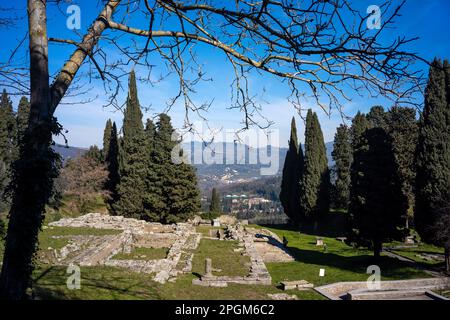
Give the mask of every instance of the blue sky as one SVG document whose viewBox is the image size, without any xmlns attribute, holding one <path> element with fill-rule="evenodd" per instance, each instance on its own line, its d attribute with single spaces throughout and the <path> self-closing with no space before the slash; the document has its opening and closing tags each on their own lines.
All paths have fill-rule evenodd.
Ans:
<svg viewBox="0 0 450 320">
<path fill-rule="evenodd" d="M 450 0 L 434 0 L 428 1 L 408 0 L 393 30 L 391 34 L 404 35 L 409 37 L 418 36 L 418 40 L 409 47 L 426 59 L 431 59 L 436 56 L 450 59 Z M 200 102 L 214 100 L 208 113 L 204 114 L 208 119 L 209 126 L 214 128 L 235 129 L 241 128 L 242 115 L 236 110 L 227 109 L 230 104 L 230 84 L 233 72 L 224 55 L 214 49 L 199 46 L 198 53 L 208 77 L 214 80 L 198 85 L 194 100 Z M 122 120 L 122 114 L 112 108 L 102 108 L 106 101 L 100 81 L 93 81 L 88 87 L 90 92 L 81 99 L 96 98 L 93 102 L 86 104 L 76 104 L 60 105 L 56 113 L 57 118 L 68 132 L 66 136 L 70 145 L 84 147 L 94 144 L 101 145 L 104 124 L 108 118 L 112 118 L 120 127 Z M 249 79 L 252 92 L 256 94 L 263 107 L 262 114 L 275 123 L 271 127 L 280 131 L 280 146 L 287 146 L 291 116 L 296 116 L 302 142 L 304 126 L 296 111 L 287 101 L 288 90 L 286 85 L 273 77 L 265 75 L 261 76 L 254 74 Z M 138 84 L 139 99 L 143 107 L 151 106 L 150 111 L 145 116 L 150 117 L 164 110 L 166 103 L 175 93 L 177 89 L 173 78 L 169 78 L 153 86 L 143 83 Z M 79 39 L 66 26 L 66 14 L 50 6 L 48 14 L 48 34 L 52 37 Z M 27 21 L 23 18 L 14 29 L 0 30 L 0 35 L 3 40 L 0 55 L 0 59 L 4 60 L 26 32 Z M 335 110 L 329 117 L 311 101 L 304 102 L 318 113 L 326 141 L 332 141 L 335 129 L 342 121 L 340 114 Z M 361 98 L 351 92 L 345 92 L 354 98 L 352 102 L 345 104 L 345 113 L 352 117 L 358 110 L 366 111 L 372 106 L 381 102 L 385 107 L 389 107 L 383 100 L 366 98 Z M 49 51 L 51 72 L 56 72 L 68 58 L 73 48 L 65 45 L 51 45 Z M 73 1 L 81 7 L 81 35 L 100 11 L 95 6 L 96 0 Z M 176 127 L 182 127 L 184 116 L 184 107 L 178 103 L 169 112 Z M 373 4 L 382 4 L 384 1 L 370 0 L 360 0 L 355 2 L 364 15 L 366 7 Z M 25 0 L 13 5 L 18 16 L 25 15 Z M 125 102 L 126 92 L 121 92 L 118 99 Z M 154 71 L 154 77 L 164 70 L 158 67 Z M 77 101 L 74 97 L 65 101 Z M 146 72 L 137 68 L 137 73 Z M 18 96 L 12 99 L 17 104 Z M 192 120 L 200 120 L 193 115 Z M 57 138 L 57 142 L 62 142 L 62 138 Z M 145 24 L 144 20 L 138 22 Z"/>
</svg>

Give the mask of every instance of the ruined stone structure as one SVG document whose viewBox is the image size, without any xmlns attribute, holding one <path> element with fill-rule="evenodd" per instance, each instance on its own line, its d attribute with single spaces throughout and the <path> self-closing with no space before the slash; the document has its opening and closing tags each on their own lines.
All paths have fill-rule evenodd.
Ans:
<svg viewBox="0 0 450 320">
<path fill-rule="evenodd" d="M 125 268 L 135 272 L 152 274 L 154 280 L 163 283 L 167 281 L 175 281 L 180 274 L 192 272 L 193 251 L 198 247 L 202 235 L 196 232 L 196 225 L 201 224 L 201 220 L 197 219 L 184 223 L 165 225 L 158 223 L 151 223 L 140 220 L 94 213 L 90 213 L 76 218 L 66 218 L 49 224 L 49 227 L 83 227 L 118 230 L 119 234 L 99 236 L 92 235 L 76 236 L 57 236 L 67 238 L 70 242 L 61 249 L 54 252 L 56 263 L 62 265 L 74 264 L 82 266 L 104 265 Z M 214 262 L 207 258 L 205 266 L 205 274 L 199 279 L 194 279 L 193 284 L 205 286 L 225 286 L 229 283 L 271 285 L 271 277 L 265 266 L 265 262 L 270 261 L 282 262 L 294 260 L 275 234 L 265 229 L 256 229 L 241 225 L 234 220 L 221 217 L 221 224 L 225 229 L 213 230 L 210 239 L 221 241 L 233 240 L 238 242 L 239 247 L 234 250 L 250 258 L 249 273 L 245 276 L 212 275 L 221 272 L 213 268 Z M 165 258 L 152 260 L 129 260 L 115 259 L 114 256 L 120 253 L 131 253 L 136 247 L 155 248 L 168 248 L 168 253 Z M 231 221 L 235 224 L 225 224 Z"/>
<path fill-rule="evenodd" d="M 49 224 L 50 226 L 71 227 L 88 227 L 102 229 L 124 230 L 119 235 L 93 236 L 71 236 L 68 244 L 55 254 L 59 264 L 75 264 L 83 266 L 105 265 L 126 268 L 132 271 L 154 274 L 154 280 L 163 283 L 176 277 L 180 274 L 191 272 L 193 255 L 190 251 L 196 248 L 200 241 L 200 234 L 196 233 L 195 228 L 192 224 L 182 223 L 171 225 L 164 225 L 157 223 L 149 223 L 144 221 L 116 216 L 111 216 L 95 213 L 91 213 L 80 217 L 63 219 Z M 169 251 L 166 258 L 155 260 L 124 260 L 112 259 L 117 253 L 130 253 L 133 247 L 161 248 L 168 247 Z"/>
</svg>

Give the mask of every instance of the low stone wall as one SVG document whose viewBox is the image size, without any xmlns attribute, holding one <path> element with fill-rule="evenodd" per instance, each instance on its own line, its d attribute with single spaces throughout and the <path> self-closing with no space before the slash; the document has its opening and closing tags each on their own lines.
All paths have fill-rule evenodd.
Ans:
<svg viewBox="0 0 450 320">
<path fill-rule="evenodd" d="M 221 276 L 205 275 L 198 279 L 193 279 L 193 284 L 203 286 L 224 287 L 231 283 L 246 284 L 271 285 L 272 280 L 261 256 L 256 248 L 255 248 L 252 234 L 245 231 L 243 227 L 239 225 L 227 226 L 225 233 L 228 238 L 232 240 L 237 240 L 243 248 L 242 254 L 248 255 L 250 259 L 250 268 L 248 276 Z"/>
<path fill-rule="evenodd" d="M 192 224 L 184 223 L 169 225 L 164 225 L 157 223 L 149 223 L 144 221 L 116 216 L 110 216 L 95 213 L 91 213 L 80 217 L 63 219 L 51 223 L 50 226 L 71 227 L 88 227 L 100 229 L 108 229 L 125 230 L 117 235 L 95 236 L 80 236 L 72 237 L 68 244 L 54 255 L 58 258 L 58 263 L 75 264 L 82 266 L 105 265 L 126 268 L 134 272 L 140 272 L 154 274 L 154 280 L 162 283 L 175 278 L 182 273 L 191 272 L 193 254 L 189 251 L 197 248 L 201 235 L 196 232 L 195 228 Z M 115 255 L 121 252 L 131 253 L 133 247 L 150 247 L 155 248 L 168 247 L 169 251 L 165 259 L 153 260 L 124 260 L 112 259 Z M 177 268 L 180 264 L 183 267 Z"/>
<path fill-rule="evenodd" d="M 366 282 L 340 282 L 315 288 L 315 290 L 331 300 L 341 300 L 355 298 L 360 298 L 371 299 L 369 295 L 372 295 L 373 299 L 382 298 L 382 294 L 393 296 L 396 290 L 399 295 L 405 295 L 409 290 L 413 295 L 418 291 L 425 293 L 426 291 L 443 289 L 450 286 L 450 278 L 446 277 L 442 278 L 432 278 L 403 280 L 381 281 L 381 285 L 379 290 L 368 290 Z"/>
</svg>

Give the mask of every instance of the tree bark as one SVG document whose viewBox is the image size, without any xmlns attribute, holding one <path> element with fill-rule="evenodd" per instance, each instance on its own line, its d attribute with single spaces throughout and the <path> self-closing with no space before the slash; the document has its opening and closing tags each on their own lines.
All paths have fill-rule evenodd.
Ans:
<svg viewBox="0 0 450 320">
<path fill-rule="evenodd" d="M 381 255 L 382 247 L 382 245 L 381 241 L 375 240 L 373 244 L 374 248 L 373 247 L 374 251 L 374 257 L 377 259 L 379 259 Z"/>
<path fill-rule="evenodd" d="M 14 193 L 11 208 L 4 257 L 0 279 L 0 298 L 17 300 L 26 298 L 26 291 L 30 284 L 32 269 L 32 258 L 36 248 L 37 238 L 46 204 L 51 188 L 49 173 L 53 168 L 53 164 L 49 158 L 49 151 L 52 140 L 51 126 L 49 76 L 48 71 L 48 46 L 46 22 L 46 0 L 34 1 L 28 0 L 28 15 L 29 31 L 31 106 L 29 126 L 26 131 L 20 151 L 20 159 L 14 163 L 14 172 L 13 183 Z"/>
<path fill-rule="evenodd" d="M 445 268 L 447 269 L 445 269 L 447 273 L 450 273 L 450 247 L 446 246 L 448 247 L 445 247 L 444 251 L 445 261 Z"/>
<path fill-rule="evenodd" d="M 46 0 L 28 0 L 28 9 L 31 95 L 30 100 L 31 105 L 29 123 L 20 148 L 20 157 L 14 164 L 14 174 L 12 187 L 14 192 L 10 211 L 5 250 L 0 278 L 0 299 L 19 300 L 27 298 L 27 290 L 31 285 L 31 277 L 33 269 L 33 257 L 38 247 L 38 235 L 45 213 L 45 206 L 52 192 L 54 179 L 57 173 L 56 166 L 57 157 L 51 147 L 53 134 L 58 132 L 57 123 L 53 116 L 55 110 L 68 88 L 87 55 L 97 43 L 101 34 L 107 26 L 108 19 L 121 0 L 110 0 L 106 5 L 85 36 L 79 47 L 74 52 L 65 64 L 51 87 L 49 85 L 48 60 L 48 40 L 46 22 Z"/>
</svg>

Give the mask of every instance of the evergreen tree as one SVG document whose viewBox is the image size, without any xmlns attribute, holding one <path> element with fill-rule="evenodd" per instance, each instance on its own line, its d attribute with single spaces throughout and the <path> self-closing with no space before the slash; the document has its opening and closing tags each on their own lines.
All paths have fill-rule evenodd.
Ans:
<svg viewBox="0 0 450 320">
<path fill-rule="evenodd" d="M 106 184 L 106 189 L 108 190 L 110 199 L 109 203 L 113 203 L 118 200 L 117 190 L 117 186 L 120 180 L 119 165 L 119 146 L 117 134 L 117 128 L 115 122 L 113 122 L 109 133 L 109 137 L 108 141 L 106 145 L 103 145 L 108 148 L 103 150 L 108 150 L 104 154 L 108 172 L 108 178 Z"/>
<path fill-rule="evenodd" d="M 147 169 L 147 163 L 146 142 L 142 119 L 142 114 L 138 98 L 137 91 L 136 80 L 134 71 L 131 71 L 129 78 L 129 87 L 123 124 L 123 136 L 120 148 L 119 172 L 120 176 L 120 180 L 117 189 L 118 200 L 113 204 L 112 209 L 116 214 L 128 217 L 139 218 L 142 216 L 144 210 L 143 205 L 143 198 L 145 193 Z"/>
<path fill-rule="evenodd" d="M 352 125 L 350 129 L 352 153 L 352 162 L 350 168 L 350 197 L 349 208 L 347 218 L 348 236 L 349 242 L 356 243 L 357 237 L 359 233 L 359 225 L 357 219 L 357 213 L 360 208 L 363 190 L 362 190 L 360 178 L 363 173 L 363 165 L 362 158 L 360 155 L 364 153 L 368 147 L 368 143 L 365 137 L 365 133 L 368 129 L 370 124 L 365 114 L 358 111 L 352 121 Z"/>
<path fill-rule="evenodd" d="M 216 189 L 217 188 L 213 188 L 212 190 L 210 204 L 209 211 L 212 213 L 216 214 L 220 214 L 221 213 L 220 198 L 219 194 Z"/>
<path fill-rule="evenodd" d="M 382 106 L 373 106 L 370 110 L 366 117 L 370 124 L 370 127 L 375 127 L 382 128 L 386 129 L 388 125 L 387 120 L 387 114 Z"/>
<path fill-rule="evenodd" d="M 163 221 L 164 213 L 166 208 L 165 199 L 162 194 L 163 182 L 162 174 L 158 174 L 157 170 L 164 170 L 163 166 L 158 166 L 155 156 L 155 148 L 156 128 L 153 122 L 149 119 L 147 119 L 145 130 L 145 134 L 147 142 L 147 150 L 148 170 L 146 178 L 146 191 L 144 199 L 144 220 L 159 222 Z"/>
<path fill-rule="evenodd" d="M 103 155 L 105 162 L 107 161 L 108 157 L 109 148 L 111 136 L 112 128 L 112 123 L 111 119 L 108 119 L 105 125 L 105 127 L 103 135 L 103 150 L 102 148 Z"/>
<path fill-rule="evenodd" d="M 329 171 L 325 145 L 317 114 L 310 109 L 307 114 L 306 120 L 305 139 L 305 153 L 302 186 L 302 195 L 301 202 L 302 210 L 307 218 L 317 222 L 321 218 L 328 213 L 329 209 L 330 176 Z"/>
<path fill-rule="evenodd" d="M 97 165 L 99 165 L 103 163 L 103 156 L 101 150 L 95 145 L 91 145 L 85 155 L 87 157 L 94 161 Z"/>
<path fill-rule="evenodd" d="M 334 174 L 334 193 L 333 191 L 334 199 L 334 207 L 342 209 L 347 209 L 348 207 L 350 188 L 350 169 L 352 158 L 352 150 L 350 140 L 350 133 L 348 127 L 345 125 L 340 125 L 337 129 L 334 140 L 332 156 L 335 163 L 333 172 Z"/>
<path fill-rule="evenodd" d="M 154 155 L 156 170 L 163 200 L 164 206 L 161 217 L 162 222 L 169 223 L 186 220 L 194 215 L 200 209 L 200 195 L 197 184 L 197 180 L 195 170 L 192 166 L 184 162 L 185 161 L 182 149 L 177 149 L 180 141 L 173 138 L 174 130 L 170 121 L 170 117 L 165 114 L 160 114 L 157 124 L 157 130 L 155 138 Z M 179 151 L 178 157 L 172 158 L 177 150 Z"/>
<path fill-rule="evenodd" d="M 352 150 L 353 153 L 361 146 L 365 144 L 363 136 L 364 132 L 369 128 L 369 123 L 364 113 L 362 113 L 358 111 L 358 112 L 355 116 L 352 121 L 352 125 L 350 129 L 351 140 Z"/>
<path fill-rule="evenodd" d="M 0 210 L 5 210 L 7 205 L 6 189 L 11 179 L 12 164 L 17 155 L 17 130 L 16 121 L 13 110 L 12 104 L 5 89 L 3 91 L 0 102 Z"/>
<path fill-rule="evenodd" d="M 404 208 L 401 213 L 406 219 L 408 229 L 408 216 L 412 216 L 414 205 L 414 189 L 416 164 L 415 161 L 415 151 L 417 147 L 418 140 L 418 125 L 416 119 L 416 114 L 415 109 L 406 107 L 392 107 L 387 114 L 388 133 L 389 133 L 392 143 L 393 152 L 397 168 L 397 175 L 402 187 L 402 195 L 404 203 Z"/>
<path fill-rule="evenodd" d="M 24 95 L 20 100 L 18 107 L 17 114 L 17 131 L 18 135 L 17 140 L 19 143 L 23 136 L 28 126 L 29 117 L 30 111 L 30 104 L 28 100 Z"/>
<path fill-rule="evenodd" d="M 431 243 L 436 243 L 434 227 L 439 220 L 439 212 L 442 212 L 443 200 L 448 197 L 450 177 L 450 73 L 447 62 L 443 65 L 440 60 L 435 59 L 430 68 L 428 81 L 425 92 L 425 99 L 423 112 L 420 116 L 417 155 L 416 196 L 416 202 L 414 220 L 416 229 L 419 233 L 423 241 Z M 445 65 L 447 72 L 443 69 Z"/>
<path fill-rule="evenodd" d="M 367 143 L 359 146 L 353 155 L 354 163 L 358 164 L 358 172 L 352 173 L 352 182 L 351 201 L 349 210 L 352 218 L 353 233 L 349 237 L 352 242 L 360 246 L 365 246 L 373 249 L 375 257 L 379 257 L 382 249 L 382 243 L 399 238 L 399 228 L 402 222 L 402 201 L 399 196 L 401 192 L 401 187 L 396 175 L 396 166 L 389 135 L 381 128 L 376 127 L 365 131 L 363 138 Z"/>
<path fill-rule="evenodd" d="M 304 160 L 303 157 L 303 152 L 297 138 L 297 130 L 295 120 L 294 116 L 291 121 L 291 130 L 289 142 L 289 148 L 287 152 L 283 168 L 281 185 L 281 189 L 279 197 L 285 213 L 294 224 L 298 224 L 302 221 L 302 216 L 300 204 L 301 188 L 301 180 L 303 169 Z"/>
</svg>

